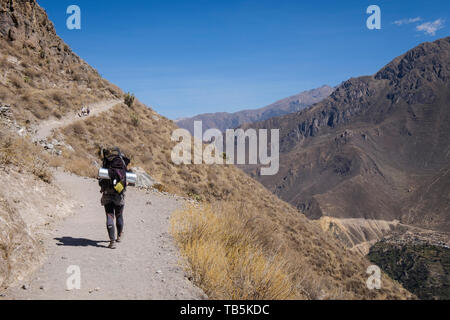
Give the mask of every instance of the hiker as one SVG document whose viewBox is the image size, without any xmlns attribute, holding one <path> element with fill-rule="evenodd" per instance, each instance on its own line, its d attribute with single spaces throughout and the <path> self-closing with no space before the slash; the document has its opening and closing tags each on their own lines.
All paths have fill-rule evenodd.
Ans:
<svg viewBox="0 0 450 320">
<path fill-rule="evenodd" d="M 80 118 L 81 118 L 86 116 L 87 112 L 86 107 L 82 107 L 80 114 L 79 112 L 78 115 Z"/>
<path fill-rule="evenodd" d="M 107 220 L 107 229 L 110 240 L 109 249 L 116 249 L 115 243 L 120 243 L 123 239 L 124 222 L 123 215 L 125 203 L 125 195 L 127 183 L 126 179 L 127 167 L 131 161 L 116 147 L 109 149 L 102 149 L 101 154 L 103 161 L 103 168 L 108 169 L 110 180 L 100 180 L 99 184 L 101 188 L 102 197 L 101 200 L 101 205 L 104 206 Z M 117 238 L 115 238 L 115 231 L 114 220 L 116 220 L 117 234 Z"/>
</svg>

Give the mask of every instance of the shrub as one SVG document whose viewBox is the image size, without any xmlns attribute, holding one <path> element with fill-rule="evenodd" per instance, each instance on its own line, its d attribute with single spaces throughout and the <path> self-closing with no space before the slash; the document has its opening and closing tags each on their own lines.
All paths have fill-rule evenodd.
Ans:
<svg viewBox="0 0 450 320">
<path fill-rule="evenodd" d="M 135 100 L 135 98 L 134 94 L 127 93 L 124 98 L 124 102 L 127 106 L 131 108 Z"/>
<path fill-rule="evenodd" d="M 6 88 L 0 85 L 0 99 L 2 99 L 2 100 L 6 98 L 9 94 L 9 90 Z"/>
<path fill-rule="evenodd" d="M 25 69 L 23 72 L 24 75 L 32 80 L 37 77 L 39 77 L 40 73 L 37 71 L 31 68 L 27 68 L 29 69 Z"/>
<path fill-rule="evenodd" d="M 61 119 L 62 118 L 62 114 L 57 110 L 54 110 L 52 114 L 52 115 L 58 119 Z"/>
<path fill-rule="evenodd" d="M 134 127 L 138 127 L 139 125 L 139 118 L 138 114 L 134 113 L 132 113 L 131 115 L 130 113 L 131 122 Z"/>
<path fill-rule="evenodd" d="M 15 74 L 11 74 L 10 76 L 9 74 L 9 81 L 11 84 L 13 86 L 18 89 L 23 88 L 24 86 L 24 82 L 22 78 Z"/>
<path fill-rule="evenodd" d="M 72 78 L 72 80 L 76 82 L 80 82 L 82 79 L 81 75 L 77 73 L 73 73 Z"/>
<path fill-rule="evenodd" d="M 36 161 L 32 169 L 32 173 L 37 177 L 43 181 L 47 183 L 51 183 L 52 182 L 53 176 L 51 172 L 45 164 L 39 161 Z"/>
<path fill-rule="evenodd" d="M 168 188 L 162 184 L 158 183 L 158 184 L 153 185 L 153 189 L 154 189 L 162 193 L 165 192 L 169 192 Z"/>
<path fill-rule="evenodd" d="M 80 122 L 78 122 L 72 125 L 72 129 L 74 134 L 79 136 L 85 134 L 86 132 L 85 128 L 84 123 Z"/>
<path fill-rule="evenodd" d="M 8 139 L 4 141 L 2 141 L 2 145 L 0 147 L 0 164 L 6 166 L 12 164 L 15 159 L 15 154 L 13 146 L 13 141 L 14 140 Z"/>
<path fill-rule="evenodd" d="M 64 93 L 60 91 L 53 91 L 50 96 L 51 96 L 51 97 L 54 101 L 58 103 L 62 103 L 64 100 Z"/>
<path fill-rule="evenodd" d="M 188 197 L 197 202 L 203 202 L 203 197 L 201 195 L 189 192 L 187 195 L 188 195 Z"/>
</svg>

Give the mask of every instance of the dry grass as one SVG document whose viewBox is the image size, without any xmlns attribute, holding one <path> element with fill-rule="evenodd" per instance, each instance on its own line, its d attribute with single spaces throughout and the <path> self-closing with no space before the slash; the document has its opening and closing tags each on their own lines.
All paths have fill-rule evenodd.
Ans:
<svg viewBox="0 0 450 320">
<path fill-rule="evenodd" d="M 67 163 L 68 164 L 63 164 L 66 170 L 70 171 L 71 172 L 76 172 L 81 176 L 96 178 L 98 174 L 98 172 L 89 160 L 85 159 L 87 158 L 78 157 L 72 158 L 71 156 L 71 159 L 66 159 Z"/>
<path fill-rule="evenodd" d="M 53 177 L 52 173 L 49 169 L 47 163 L 50 157 L 42 151 L 42 149 L 32 144 L 25 138 L 12 135 L 2 135 L 0 138 L 0 165 L 4 168 L 8 166 L 13 166 L 33 174 L 38 178 L 47 183 L 51 183 Z"/>
<path fill-rule="evenodd" d="M 30 267 L 38 265 L 42 258 L 43 251 L 37 242 L 27 233 L 27 229 L 25 224 L 17 212 L 0 193 L 0 282 L 0 291 L 5 287 L 15 282 L 18 277 L 22 277 L 30 271 Z"/>
<path fill-rule="evenodd" d="M 284 237 L 284 232 L 268 222 L 266 216 L 260 216 L 244 205 L 218 203 L 214 205 L 209 204 L 190 206 L 174 214 L 171 221 L 171 231 L 179 247 L 188 270 L 192 275 L 194 281 L 212 299 L 263 300 L 308 299 L 312 300 L 323 299 L 394 299 L 414 298 L 409 293 L 383 274 L 383 290 L 371 291 L 364 285 L 368 277 L 365 273 L 368 263 L 362 263 L 361 259 L 346 252 L 339 247 L 330 246 L 330 240 L 314 234 L 315 230 L 304 237 L 296 235 L 297 248 Z M 292 227 L 297 228 L 293 222 Z"/>
<path fill-rule="evenodd" d="M 215 213 L 210 205 L 200 206 L 191 206 L 174 214 L 171 221 L 171 230 L 180 247 L 182 254 L 187 259 L 195 283 L 200 286 L 211 299 L 230 300 L 281 300 L 301 298 L 287 273 L 286 263 L 281 256 L 266 256 L 262 248 L 253 241 L 254 237 L 245 226 L 249 222 L 244 215 L 235 216 L 225 211 Z"/>
<path fill-rule="evenodd" d="M 11 74 L 8 76 L 9 84 L 12 85 L 14 88 L 19 89 L 20 89 L 26 86 L 24 79 L 24 78 L 19 75 L 15 74 Z"/>
<path fill-rule="evenodd" d="M 10 91 L 7 88 L 0 84 L 0 98 L 1 100 L 5 100 L 5 98 L 6 98 L 10 95 Z"/>
</svg>

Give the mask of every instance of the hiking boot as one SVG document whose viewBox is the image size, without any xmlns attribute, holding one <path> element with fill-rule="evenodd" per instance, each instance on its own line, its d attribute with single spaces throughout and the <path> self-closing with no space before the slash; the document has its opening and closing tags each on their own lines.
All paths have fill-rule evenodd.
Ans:
<svg viewBox="0 0 450 320">
<path fill-rule="evenodd" d="M 118 243 L 122 242 L 124 235 L 123 231 L 122 233 L 118 235 L 116 242 Z"/>
<path fill-rule="evenodd" d="M 108 247 L 110 249 L 116 249 L 115 241 L 111 241 Z"/>
</svg>

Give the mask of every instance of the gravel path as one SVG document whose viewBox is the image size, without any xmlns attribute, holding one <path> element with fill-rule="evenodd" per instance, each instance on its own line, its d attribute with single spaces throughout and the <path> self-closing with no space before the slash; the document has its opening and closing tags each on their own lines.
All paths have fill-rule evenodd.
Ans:
<svg viewBox="0 0 450 320">
<path fill-rule="evenodd" d="M 183 205 L 182 199 L 129 188 L 127 193 L 125 213 L 125 238 L 123 243 L 119 244 L 116 250 L 107 249 L 108 240 L 104 210 L 100 205 L 100 195 L 97 181 L 59 172 L 56 176 L 57 183 L 80 203 L 75 210 L 75 214 L 58 224 L 45 244 L 49 258 L 26 284 L 24 288 L 14 288 L 7 291 L 6 299 L 120 299 L 148 299 L 152 300 L 181 299 L 206 299 L 205 295 L 188 280 L 181 266 L 179 255 L 169 232 L 169 220 L 172 213 Z M 71 275 L 66 273 L 69 266 L 79 266 L 81 273 L 81 289 L 67 291 L 66 282 Z"/>
<path fill-rule="evenodd" d="M 90 108 L 90 115 L 85 117 L 80 118 L 78 115 L 72 114 L 67 116 L 60 119 L 53 119 L 42 122 L 37 129 L 34 139 L 37 141 L 45 140 L 49 136 L 50 136 L 53 130 L 59 128 L 64 127 L 72 123 L 80 120 L 84 120 L 90 117 L 95 116 L 106 111 L 107 111 L 122 101 L 116 100 L 110 100 L 108 101 L 104 101 L 89 105 L 85 106 Z"/>
</svg>

